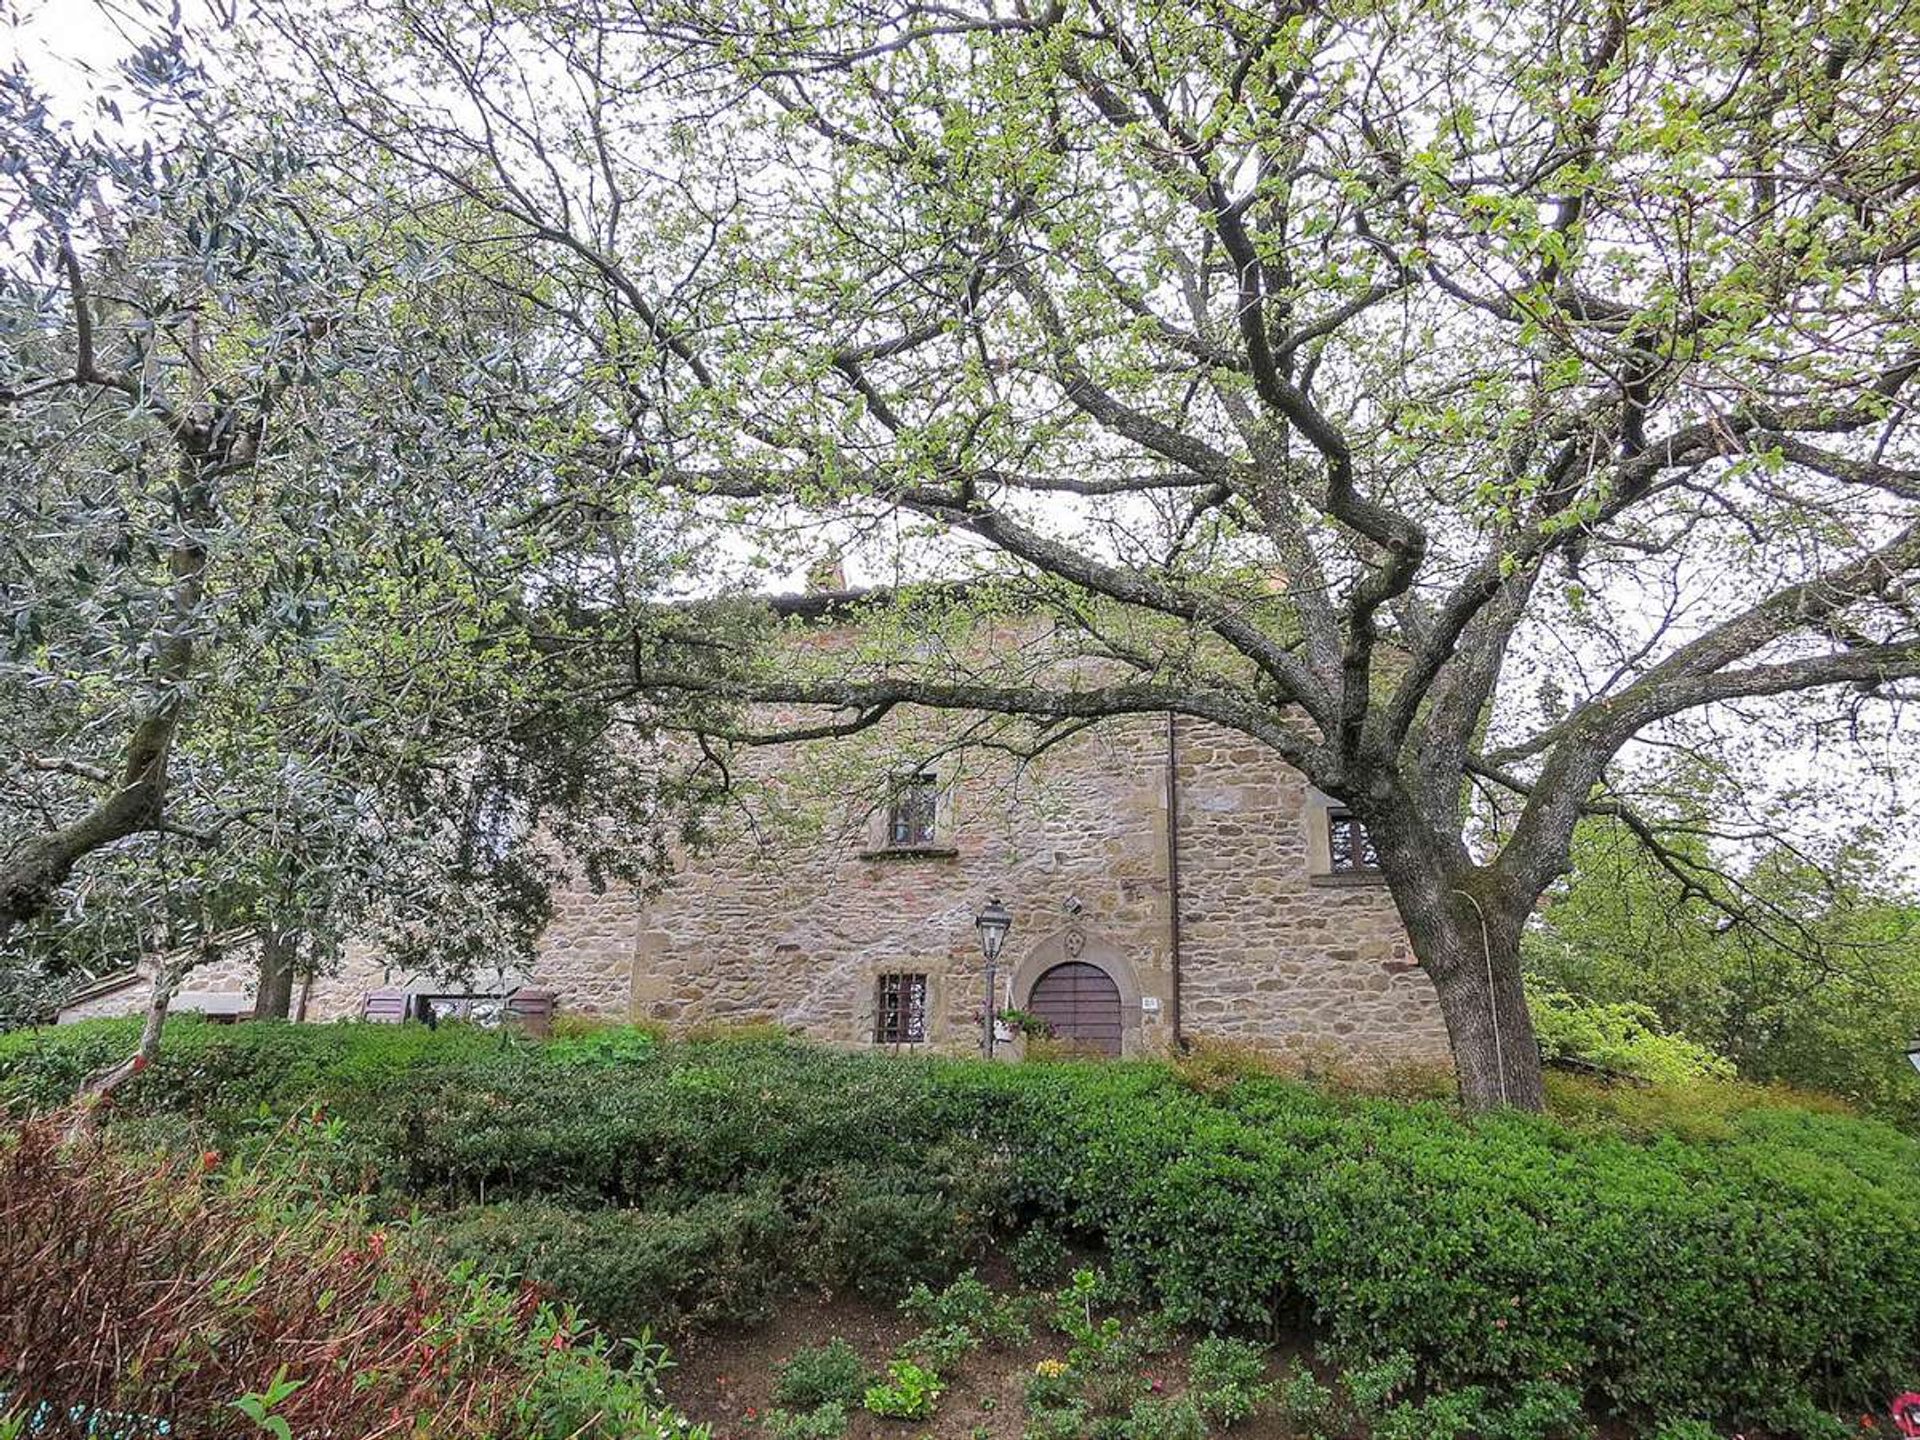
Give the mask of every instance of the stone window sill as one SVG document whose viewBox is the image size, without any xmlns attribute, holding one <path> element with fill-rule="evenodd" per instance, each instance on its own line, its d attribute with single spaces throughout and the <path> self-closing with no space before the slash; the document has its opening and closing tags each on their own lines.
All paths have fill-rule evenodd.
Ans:
<svg viewBox="0 0 1920 1440">
<path fill-rule="evenodd" d="M 936 846 L 899 846 L 865 850 L 861 852 L 859 858 L 864 861 L 921 860 L 942 860 L 958 858 L 957 848 Z"/>
<path fill-rule="evenodd" d="M 1328 888 L 1383 887 L 1386 883 L 1384 874 L 1380 870 L 1345 871 L 1310 875 L 1309 882 L 1311 886 Z"/>
</svg>

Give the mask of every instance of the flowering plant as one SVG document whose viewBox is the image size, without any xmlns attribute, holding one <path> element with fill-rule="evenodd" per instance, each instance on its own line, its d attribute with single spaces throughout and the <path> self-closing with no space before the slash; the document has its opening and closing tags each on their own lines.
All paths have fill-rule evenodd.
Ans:
<svg viewBox="0 0 1920 1440">
<path fill-rule="evenodd" d="M 1890 1416 L 1902 1435 L 1912 1440 L 1920 1440 L 1920 1393 L 1909 1392 L 1896 1397 L 1890 1404 Z"/>
</svg>

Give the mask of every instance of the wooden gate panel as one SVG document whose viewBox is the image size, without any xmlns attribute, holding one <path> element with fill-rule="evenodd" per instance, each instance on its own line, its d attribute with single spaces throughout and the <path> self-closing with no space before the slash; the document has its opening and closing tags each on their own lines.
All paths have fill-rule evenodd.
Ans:
<svg viewBox="0 0 1920 1440">
<path fill-rule="evenodd" d="M 1026 1009 L 1051 1025 L 1056 1036 L 1113 1057 L 1122 1054 L 1122 1009 L 1119 991 L 1113 980 L 1099 967 L 1082 962 L 1068 962 L 1047 970 L 1035 983 Z"/>
</svg>

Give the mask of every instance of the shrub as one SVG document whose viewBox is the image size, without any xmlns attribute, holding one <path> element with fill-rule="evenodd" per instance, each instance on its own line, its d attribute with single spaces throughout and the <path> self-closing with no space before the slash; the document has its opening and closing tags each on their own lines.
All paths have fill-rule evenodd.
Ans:
<svg viewBox="0 0 1920 1440">
<path fill-rule="evenodd" d="M 1068 1251 L 1063 1241 L 1051 1226 L 1040 1222 L 1019 1233 L 1006 1246 L 1007 1260 L 1017 1278 L 1025 1284 L 1042 1286 L 1055 1282 L 1067 1263 Z"/>
<path fill-rule="evenodd" d="M 1194 1346 L 1190 1359 L 1191 1396 L 1203 1415 L 1210 1421 L 1229 1427 L 1251 1417 L 1273 1394 L 1276 1386 L 1266 1380 L 1266 1363 L 1262 1349 L 1243 1340 L 1214 1336 L 1202 1340 Z"/>
<path fill-rule="evenodd" d="M 1874 1121 L 1798 1108 L 1719 1082 L 1617 1090 L 1595 1101 L 1576 1126 L 1537 1116 L 1462 1117 L 1447 1106 L 1356 1099 L 1258 1072 L 1221 1074 L 1198 1088 L 1162 1065 L 1005 1066 L 838 1054 L 785 1041 L 663 1046 L 588 1074 L 536 1045 L 391 1027 L 184 1027 L 184 1042 L 126 1088 L 121 1114 L 196 1125 L 223 1147 L 260 1144 L 254 1093 L 281 1114 L 325 1096 L 385 1206 L 470 1206 L 483 1197 L 543 1207 L 625 1208 L 665 1216 L 708 1203 L 776 1206 L 791 1241 L 766 1257 L 785 1285 L 858 1283 L 870 1251 L 886 1285 L 935 1284 L 964 1267 L 993 1225 L 1029 1226 L 1106 1251 L 1107 1287 L 1214 1331 L 1311 1324 L 1351 1364 L 1404 1355 L 1411 1396 L 1484 1392 L 1483 1415 L 1503 1414 L 1545 1376 L 1646 1427 L 1689 1415 L 1732 1429 L 1804 1429 L 1813 1406 L 1862 1408 L 1911 1383 L 1919 1350 L 1920 1144 Z M 0 1089 L 16 1097 L 42 1093 L 100 1043 L 94 1026 L 0 1043 Z M 1072 1300 L 1090 1327 L 1092 1294 Z"/>
<path fill-rule="evenodd" d="M 1338 1396 L 1332 1387 L 1321 1381 L 1307 1365 L 1297 1362 L 1280 1381 L 1276 1391 L 1279 1408 L 1295 1431 L 1311 1440 L 1320 1440 L 1342 1429 Z"/>
<path fill-rule="evenodd" d="M 844 1339 L 835 1337 L 822 1347 L 803 1347 L 775 1368 L 774 1398 L 780 1405 L 801 1410 L 809 1410 L 829 1404 L 850 1405 L 861 1399 L 871 1380 L 867 1367 L 856 1350 Z"/>
<path fill-rule="evenodd" d="M 954 1144 L 929 1147 L 919 1164 L 844 1166 L 819 1171 L 792 1185 L 792 1202 L 809 1217 L 807 1277 L 832 1288 L 852 1288 L 870 1296 L 892 1298 L 916 1284 L 943 1280 L 985 1247 L 1005 1176 L 1003 1167 L 976 1145 L 957 1140 Z"/>
<path fill-rule="evenodd" d="M 1205 1440 L 1209 1432 L 1205 1419 L 1192 1398 L 1183 1396 L 1171 1398 L 1148 1398 L 1137 1402 L 1128 1414 L 1124 1424 L 1124 1440 Z"/>
<path fill-rule="evenodd" d="M 1619 1412 L 1656 1416 L 1707 1412 L 1730 1424 L 1766 1425 L 1807 1400 L 1851 1406 L 1888 1392 L 1911 1373 L 1920 1338 L 1914 1313 L 1895 1299 L 1920 1286 L 1920 1201 L 1911 1184 L 1920 1148 L 1882 1125 L 1785 1109 L 1741 1113 L 1712 1144 L 1573 1133 L 1545 1118 L 1514 1115 L 1464 1119 L 1438 1107 L 1334 1099 L 1282 1081 L 1250 1075 L 1203 1096 L 1152 1067 L 1054 1067 L 1022 1072 L 973 1067 L 942 1072 L 943 1084 L 975 1094 L 980 1112 L 1019 1157 L 1013 1187 L 1023 1206 L 1107 1243 L 1114 1269 L 1186 1322 L 1263 1326 L 1305 1312 L 1348 1358 L 1404 1351 L 1432 1391 L 1478 1386 L 1509 1395 L 1538 1375 L 1558 1376 Z"/>
<path fill-rule="evenodd" d="M 866 1389 L 863 1396 L 863 1406 L 870 1413 L 887 1418 L 922 1419 L 932 1415 L 935 1403 L 943 1392 L 943 1383 L 938 1374 L 909 1360 L 897 1359 L 889 1363 L 886 1378 Z"/>
<path fill-rule="evenodd" d="M 322 1103 L 363 1116 L 380 1111 L 383 1102 L 407 1092 L 423 1075 L 530 1050 L 533 1044 L 513 1031 L 488 1031 L 462 1024 L 437 1027 L 349 1022 L 323 1026 L 271 1021 L 219 1026 L 189 1013 L 169 1019 L 162 1058 L 114 1097 L 116 1109 L 135 1114 L 174 1113 L 236 1122 L 264 1108 L 281 1117 Z M 65 1106 L 87 1075 L 128 1056 L 136 1045 L 142 1019 L 131 1017 L 19 1032 L 0 1037 L 0 1105 L 41 1110 Z"/>
<path fill-rule="evenodd" d="M 714 1196 L 672 1210 L 576 1209 L 537 1203 L 513 1202 L 471 1207 L 424 1221 L 417 1229 L 423 1243 L 445 1260 L 520 1278 L 576 1304 L 585 1317 L 614 1337 L 632 1336 L 650 1328 L 673 1330 L 711 1322 L 750 1322 L 768 1317 L 777 1298 L 792 1289 L 795 1281 L 783 1258 L 794 1241 L 796 1227 L 771 1187 Z"/>
<path fill-rule="evenodd" d="M 1031 1330 L 1022 1312 L 1025 1308 L 1017 1298 L 997 1294 L 970 1268 L 937 1293 L 923 1283 L 914 1285 L 901 1303 L 902 1311 L 932 1328 L 963 1331 L 976 1341 L 1002 1346 L 1021 1344 L 1031 1339 Z"/>
<path fill-rule="evenodd" d="M 443 1274 L 394 1262 L 385 1235 L 340 1206 L 317 1206 L 292 1176 L 226 1166 L 210 1153 L 189 1166 L 121 1155 L 101 1142 L 61 1146 L 55 1121 L 41 1121 L 0 1135 L 0 1353 L 7 1357 L 7 1385 L 65 1416 L 166 1416 L 175 1432 L 203 1436 L 258 1434 L 255 1421 L 233 1402 L 248 1396 L 299 1435 L 391 1434 L 394 1416 L 405 1416 L 418 1437 L 580 1435 L 655 1440 L 698 1435 L 657 1401 L 652 1384 L 662 1359 L 657 1347 L 641 1346 L 623 1370 L 569 1312 L 485 1281 L 463 1266 Z"/>
<path fill-rule="evenodd" d="M 836 1401 L 821 1404 L 805 1411 L 772 1410 L 764 1417 L 763 1426 L 770 1440 L 837 1440 L 847 1429 L 848 1413 L 845 1405 Z"/>
<path fill-rule="evenodd" d="M 553 1036 L 544 1047 L 544 1059 L 550 1062 L 579 1066 L 619 1066 L 644 1060 L 656 1053 L 665 1036 L 660 1028 L 636 1025 L 616 1025 L 602 1021 L 590 1023 L 583 1017 L 572 1017 L 572 1024 L 564 1016 L 556 1019 Z"/>
<path fill-rule="evenodd" d="M 1710 1424 L 1696 1419 L 1684 1418 L 1670 1421 L 1651 1434 L 1650 1440 L 1720 1440 L 1719 1432 Z"/>
<path fill-rule="evenodd" d="M 1607 1071 L 1670 1085 L 1705 1078 L 1732 1078 L 1733 1064 L 1702 1045 L 1664 1031 L 1656 1014 L 1649 1007 L 1628 1003 L 1603 1003 L 1540 987 L 1530 987 L 1527 998 L 1537 1038 L 1546 1059 L 1573 1061 Z"/>
</svg>

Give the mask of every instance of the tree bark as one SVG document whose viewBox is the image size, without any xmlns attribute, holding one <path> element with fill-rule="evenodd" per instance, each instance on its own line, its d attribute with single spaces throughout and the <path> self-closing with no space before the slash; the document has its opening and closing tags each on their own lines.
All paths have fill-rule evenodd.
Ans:
<svg viewBox="0 0 1920 1440">
<path fill-rule="evenodd" d="M 1463 1103 L 1474 1112 L 1505 1108 L 1544 1111 L 1545 1097 L 1541 1060 L 1525 996 L 1519 942 L 1534 898 L 1495 869 L 1474 865 L 1463 847 L 1406 811 L 1382 815 L 1375 834 L 1380 860 L 1415 955 L 1434 986 L 1449 1035 Z"/>
<path fill-rule="evenodd" d="M 0 941 L 13 928 L 34 919 L 45 910 L 81 860 L 116 841 L 161 829 L 166 817 L 170 755 L 181 723 L 183 703 L 176 694 L 163 693 L 131 729 L 117 787 L 76 821 L 23 844 L 0 870 Z M 183 685 L 190 677 L 197 659 L 192 625 L 203 600 L 208 554 L 198 532 L 212 520 L 212 478 L 217 461 L 197 442 L 182 449 L 175 514 L 186 534 L 173 543 L 168 556 L 170 591 L 166 621 L 155 625 L 155 677 L 165 685 Z"/>
<path fill-rule="evenodd" d="M 259 939 L 260 954 L 256 998 L 253 1014 L 255 1019 L 288 1019 L 290 1015 L 299 947 L 299 932 L 270 928 L 262 929 Z"/>
<path fill-rule="evenodd" d="M 1538 1046 L 1527 1005 L 1517 944 L 1500 944 L 1490 928 L 1484 946 L 1480 937 L 1448 946 L 1448 959 L 1425 963 L 1434 984 L 1451 1042 L 1463 1104 L 1475 1112 L 1508 1107 L 1538 1112 L 1545 1109 L 1543 1074 Z"/>
<path fill-rule="evenodd" d="M 134 1051 L 124 1059 L 85 1078 L 76 1093 L 78 1108 L 69 1134 L 70 1138 L 89 1130 L 96 1121 L 99 1111 L 115 1090 L 150 1064 L 157 1057 L 171 1001 L 179 985 L 194 961 L 188 959 L 172 959 L 162 956 L 156 964 L 152 989 L 140 1039 Z"/>
<path fill-rule="evenodd" d="M 158 722 L 166 727 L 155 754 L 121 787 L 74 823 L 26 842 L 0 871 L 0 939 L 15 926 L 31 920 L 44 911 L 81 858 L 131 835 L 152 831 L 161 824 L 165 784 L 165 749 L 172 736 L 172 712 Z M 151 722 L 141 727 L 139 739 L 158 726 Z"/>
</svg>

